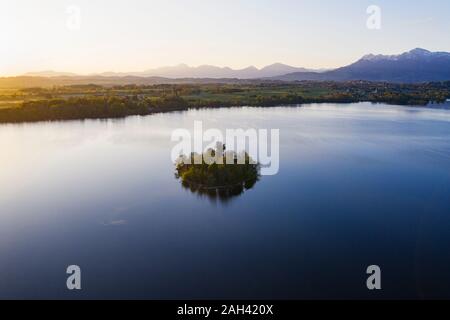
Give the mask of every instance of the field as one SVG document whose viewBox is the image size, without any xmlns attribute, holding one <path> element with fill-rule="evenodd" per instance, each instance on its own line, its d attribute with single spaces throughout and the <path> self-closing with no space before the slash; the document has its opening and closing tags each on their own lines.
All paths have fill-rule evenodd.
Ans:
<svg viewBox="0 0 450 320">
<path fill-rule="evenodd" d="M 364 101 L 403 105 L 426 105 L 431 102 L 436 103 L 445 102 L 450 96 L 450 82 L 415 84 L 397 84 L 355 81 L 351 82 L 262 82 L 242 84 L 230 83 L 137 85 L 103 86 L 95 84 L 14 89 L 14 88 L 0 90 L 0 123 L 95 118 L 116 118 L 131 115 L 145 115 L 153 113 L 185 110 L 191 108 L 205 108 L 243 106 L 274 106 L 282 104 L 323 103 L 348 103 Z"/>
</svg>

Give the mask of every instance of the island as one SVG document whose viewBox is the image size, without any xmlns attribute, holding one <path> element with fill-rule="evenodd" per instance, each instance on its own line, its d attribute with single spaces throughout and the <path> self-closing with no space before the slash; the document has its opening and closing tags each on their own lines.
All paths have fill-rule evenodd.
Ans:
<svg viewBox="0 0 450 320">
<path fill-rule="evenodd" d="M 252 189 L 260 178 L 260 164 L 254 161 L 247 152 L 237 153 L 233 151 L 226 151 L 226 147 L 223 143 L 218 143 L 215 149 L 209 149 L 202 154 L 192 153 L 189 156 L 181 155 L 175 164 L 176 168 L 175 177 L 180 180 L 184 187 L 194 193 L 201 195 L 205 195 L 213 199 L 227 200 L 231 198 L 242 194 L 244 191 Z"/>
</svg>

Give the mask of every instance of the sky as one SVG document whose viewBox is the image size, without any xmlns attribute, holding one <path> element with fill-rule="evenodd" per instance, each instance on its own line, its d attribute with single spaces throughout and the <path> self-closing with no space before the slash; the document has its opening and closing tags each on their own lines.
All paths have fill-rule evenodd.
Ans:
<svg viewBox="0 0 450 320">
<path fill-rule="evenodd" d="M 0 76 L 12 76 L 30 72 L 50 70 L 88 74 L 108 71 L 121 72 L 141 71 L 152 68 L 184 63 L 193 66 L 206 64 L 242 68 L 252 65 L 260 67 L 277 62 L 308 68 L 332 68 L 350 64 L 368 53 L 396 54 L 419 47 L 434 51 L 450 51 L 450 0 L 277 0 L 96 0 L 0 0 Z M 379 21 L 375 12 L 366 13 L 370 5 L 376 5 L 381 12 Z M 380 28 L 368 28 L 367 20 L 379 22 Z"/>
</svg>

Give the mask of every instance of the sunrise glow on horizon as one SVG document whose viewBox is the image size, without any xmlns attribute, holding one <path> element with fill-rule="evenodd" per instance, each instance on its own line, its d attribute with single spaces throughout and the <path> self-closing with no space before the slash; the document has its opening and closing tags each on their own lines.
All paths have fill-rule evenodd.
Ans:
<svg viewBox="0 0 450 320">
<path fill-rule="evenodd" d="M 5 0 L 0 6 L 0 28 L 4 45 L 0 50 L 0 76 L 13 76 L 31 72 L 49 70 L 88 74 L 110 71 L 117 72 L 131 72 L 184 63 L 193 66 L 205 65 L 226 66 L 237 69 L 251 66 L 262 67 L 278 62 L 304 68 L 333 68 L 348 65 L 367 53 L 386 54 L 396 54 L 419 47 L 434 51 L 450 51 L 450 43 L 446 40 L 450 31 L 448 16 L 450 2 L 443 0 L 430 3 L 410 1 L 394 1 L 380 0 L 375 3 L 382 9 L 382 28 L 378 30 L 369 30 L 366 25 L 367 15 L 366 8 L 375 2 L 352 0 L 344 3 L 332 0 L 318 2 L 313 0 L 293 1 L 248 1 L 154 0 L 150 1 L 132 0 L 128 1 L 46 0 L 41 1 L 21 0 Z M 67 23 L 74 7 L 80 10 L 80 28 L 70 28 Z"/>
</svg>

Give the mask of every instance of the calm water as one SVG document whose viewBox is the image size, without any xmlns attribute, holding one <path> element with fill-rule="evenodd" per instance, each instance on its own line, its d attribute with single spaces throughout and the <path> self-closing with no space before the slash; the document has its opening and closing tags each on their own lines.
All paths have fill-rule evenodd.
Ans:
<svg viewBox="0 0 450 320">
<path fill-rule="evenodd" d="M 349 105 L 312 105 L 299 108 L 242 108 L 196 111 L 103 121 L 83 121 L 0 126 L 0 298 L 315 298 L 450 298 L 450 109 L 423 109 L 381 105 L 353 104 Z M 280 173 L 272 177 L 263 177 L 253 189 L 225 203 L 198 196 L 183 188 L 174 177 L 174 169 L 170 159 L 172 130 L 179 127 L 192 128 L 194 120 L 203 120 L 205 128 L 280 128 Z M 69 292 L 66 288 L 66 266 L 77 264 L 82 268 L 82 292 Z M 382 291 L 374 293 L 366 289 L 366 267 L 377 263 L 382 269 Z"/>
</svg>

